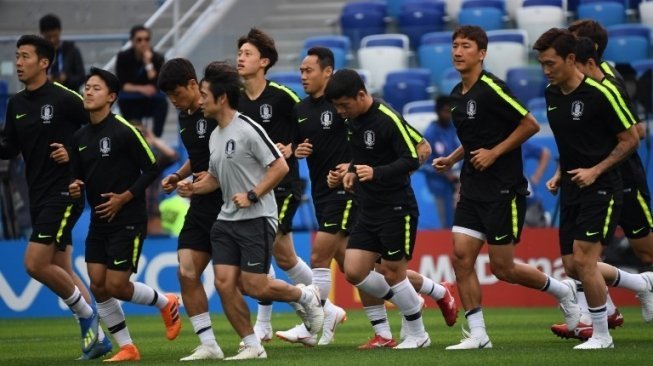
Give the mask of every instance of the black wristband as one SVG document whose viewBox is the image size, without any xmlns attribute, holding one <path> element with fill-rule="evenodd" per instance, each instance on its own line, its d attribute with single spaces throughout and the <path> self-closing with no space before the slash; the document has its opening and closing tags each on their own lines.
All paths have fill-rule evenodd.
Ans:
<svg viewBox="0 0 653 366">
<path fill-rule="evenodd" d="M 183 180 L 183 179 L 179 173 L 175 172 L 171 173 L 171 175 L 173 175 L 177 176 L 177 177 L 179 181 Z"/>
</svg>

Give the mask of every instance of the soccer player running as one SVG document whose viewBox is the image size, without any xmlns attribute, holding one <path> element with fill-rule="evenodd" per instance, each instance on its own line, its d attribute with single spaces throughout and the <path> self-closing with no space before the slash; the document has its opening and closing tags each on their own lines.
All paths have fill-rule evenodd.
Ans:
<svg viewBox="0 0 653 366">
<path fill-rule="evenodd" d="M 647 243 L 647 239 L 653 237 L 650 233 L 651 223 L 651 214 L 648 208 L 649 196 L 645 173 L 638 154 L 635 150 L 619 167 L 623 182 L 623 203 L 617 223 L 622 227 L 629 240 L 637 242 L 636 246 L 641 248 L 653 243 Z M 635 114 L 630 108 L 630 98 L 621 84 L 614 78 L 604 74 L 600 65 L 596 47 L 594 41 L 586 37 L 581 37 L 577 41 L 574 53 L 576 66 L 580 72 L 596 81 L 600 82 L 612 95 L 624 118 L 635 127 L 638 123 Z M 636 274 L 631 274 L 605 263 L 599 262 L 598 267 L 606 283 L 611 286 L 625 288 L 636 293 L 642 305 L 642 314 L 647 323 L 653 319 L 653 292 L 650 291 L 653 286 L 653 272 L 647 272 Z M 587 308 L 584 291 L 579 291 L 577 295 L 583 311 L 583 315 L 576 329 L 569 330 L 559 325 L 552 326 L 552 331 L 562 337 L 571 337 L 587 340 L 592 336 L 592 320 Z M 608 315 L 608 328 L 615 328 L 623 323 L 623 318 L 608 297 L 606 306 Z M 570 253 L 566 253 L 568 258 L 563 257 L 563 264 L 566 270 L 573 271 Z M 644 237 L 640 237 L 640 231 L 645 231 Z"/>
<path fill-rule="evenodd" d="M 16 43 L 15 64 L 19 81 L 26 87 L 10 98 L 7 106 L 6 121 L 0 143 L 0 159 L 10 159 L 22 154 L 26 164 L 26 172 L 29 194 L 32 231 L 24 256 L 25 268 L 30 276 L 46 286 L 62 299 L 79 320 L 81 331 L 82 359 L 97 358 L 111 350 L 111 344 L 98 325 L 97 313 L 91 306 L 91 299 L 81 279 L 75 274 L 72 264 L 72 229 L 83 211 L 83 200 L 70 198 L 67 189 L 70 178 L 69 156 L 67 151 L 74 132 L 90 120 L 84 109 L 81 96 L 59 84 L 48 81 L 47 73 L 56 52 L 50 42 L 36 35 L 23 35 Z"/>
<path fill-rule="evenodd" d="M 145 189 L 159 174 L 154 156 L 140 132 L 123 118 L 111 113 L 111 106 L 116 101 L 120 86 L 118 78 L 109 72 L 98 68 L 91 68 L 84 90 L 84 108 L 90 112 L 90 124 L 79 129 L 74 135 L 71 151 L 72 181 L 68 187 L 71 198 L 80 198 L 83 190 L 92 209 L 86 244 L 85 257 L 91 284 L 91 291 L 96 299 L 99 316 L 120 346 L 120 351 L 107 361 L 134 361 L 140 359 L 140 354 L 131 339 L 119 300 L 158 307 L 166 327 L 166 335 L 169 340 L 176 339 L 181 327 L 181 320 L 178 313 L 178 300 L 174 294 L 163 295 L 144 283 L 130 281 L 130 276 L 137 271 L 138 263 L 146 233 L 147 214 L 145 207 Z"/>
<path fill-rule="evenodd" d="M 343 180 L 344 188 L 350 190 L 354 188 L 359 201 L 359 214 L 348 243 L 345 258 L 345 274 L 347 281 L 371 296 L 391 301 L 399 308 L 406 320 L 406 339 L 394 348 L 403 349 L 428 347 L 431 343 L 429 335 L 425 331 L 421 312 L 422 302 L 406 276 L 407 262 L 412 256 L 415 240 L 418 212 L 417 203 L 410 184 L 410 173 L 419 167 L 418 155 L 404 120 L 382 102 L 375 100 L 369 95 L 359 74 L 355 70 L 341 69 L 330 78 L 325 91 L 326 100 L 332 103 L 336 110 L 349 124 L 352 161 Z M 375 264 L 380 257 L 383 274 L 374 271 Z"/>
<path fill-rule="evenodd" d="M 273 255 L 278 266 L 285 271 L 292 283 L 308 285 L 312 283 L 312 270 L 295 252 L 292 237 L 292 221 L 301 200 L 303 185 L 299 177 L 299 167 L 293 152 L 292 144 L 297 130 L 297 123 L 292 117 L 292 109 L 300 100 L 295 93 L 286 87 L 265 79 L 268 70 L 276 63 L 278 56 L 274 41 L 271 37 L 259 29 L 254 28 L 238 39 L 237 69 L 244 83 L 238 107 L 239 111 L 261 125 L 283 155 L 290 170 L 283 179 L 273 190 L 277 204 L 279 221 L 273 249 Z M 258 309 L 257 318 L 254 329 L 261 340 L 269 341 L 273 335 L 271 322 L 272 302 L 260 301 Z M 270 276 L 274 279 L 274 271 L 272 266 Z"/>
<path fill-rule="evenodd" d="M 182 299 L 194 331 L 199 337 L 201 344 L 188 356 L 181 359 L 181 361 L 208 359 L 223 359 L 224 355 L 215 338 L 208 309 L 208 299 L 201 280 L 201 276 L 211 259 L 212 250 L 210 239 L 210 230 L 217 217 L 223 203 L 220 188 L 205 195 L 192 195 L 189 209 L 185 217 L 183 227 L 179 235 L 177 252 L 179 261 L 178 276 L 180 282 Z M 168 61 L 162 66 L 158 79 L 159 89 L 165 92 L 171 102 L 178 110 L 179 128 L 181 139 L 188 153 L 188 159 L 179 169 L 162 180 L 162 188 L 167 193 L 174 192 L 178 182 L 189 177 L 196 179 L 207 172 L 210 155 L 209 148 L 209 137 L 218 124 L 215 119 L 205 118 L 200 106 L 200 95 L 198 78 L 191 62 L 183 58 L 176 58 Z"/>
<path fill-rule="evenodd" d="M 464 336 L 460 343 L 446 348 L 452 350 L 492 348 L 492 344 L 486 330 L 481 304 L 482 295 L 478 278 L 474 270 L 477 257 L 482 246 L 487 242 L 492 273 L 500 280 L 547 292 L 557 298 L 569 326 L 575 327 L 580 316 L 571 284 L 561 282 L 527 264 L 515 262 L 514 256 L 515 244 L 519 243 L 526 210 L 527 182 L 523 174 L 521 144 L 540 130 L 537 121 L 514 97 L 503 81 L 483 70 L 483 60 L 486 56 L 488 39 L 484 30 L 476 26 L 461 26 L 454 31 L 452 37 L 452 53 L 454 66 L 461 75 L 462 82 L 455 86 L 451 94 L 453 119 L 461 146 L 448 156 L 435 159 L 432 165 L 440 171 L 446 171 L 462 158 L 460 201 L 456 208 L 453 229 L 453 264 L 460 297 L 471 332 L 463 331 Z"/>
<path fill-rule="evenodd" d="M 582 282 L 593 327 L 592 338 L 573 349 L 589 349 L 614 348 L 608 328 L 606 305 L 606 288 L 599 264 L 602 248 L 601 243 L 610 237 L 616 225 L 622 202 L 622 180 L 617 164 L 632 154 L 638 145 L 638 140 L 635 130 L 618 105 L 613 94 L 600 83 L 584 75 L 577 68 L 575 62 L 576 37 L 566 29 L 552 28 L 540 36 L 532 47 L 538 52 L 538 59 L 545 75 L 551 81 L 545 92 L 548 119 L 560 154 L 560 164 L 557 172 L 547 183 L 547 189 L 555 193 L 560 188 L 561 196 L 561 210 L 559 236 L 562 257 L 567 275 Z M 576 328 L 568 324 L 568 329 Z"/>
<path fill-rule="evenodd" d="M 272 247 L 277 226 L 277 208 L 272 190 L 282 180 L 288 169 L 285 159 L 259 124 L 237 111 L 241 85 L 237 70 L 224 62 L 213 62 L 206 67 L 200 90 L 202 96 L 200 105 L 206 118 L 212 118 L 218 121 L 218 126 L 211 135 L 209 145 L 210 149 L 209 174 L 194 182 L 185 180 L 178 183 L 178 192 L 183 196 L 208 193 L 221 187 L 224 203 L 211 231 L 212 255 L 216 287 L 219 293 L 225 313 L 233 328 L 242 339 L 242 345 L 237 355 L 225 359 L 231 360 L 267 358 L 266 352 L 251 324 L 249 311 L 240 290 L 257 299 L 299 303 L 304 314 L 304 322 L 313 336 L 321 331 L 324 320 L 324 314 L 318 290 L 314 285 L 294 287 L 282 281 L 268 278 Z"/>
</svg>

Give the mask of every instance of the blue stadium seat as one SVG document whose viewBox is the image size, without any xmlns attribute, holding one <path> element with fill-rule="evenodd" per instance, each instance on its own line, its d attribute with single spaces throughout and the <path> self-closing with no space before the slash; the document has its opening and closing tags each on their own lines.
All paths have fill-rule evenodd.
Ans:
<svg viewBox="0 0 653 366">
<path fill-rule="evenodd" d="M 427 89 L 430 82 L 430 72 L 426 69 L 407 69 L 388 73 L 383 88 L 383 97 L 395 110 L 402 111 L 405 104 L 412 101 L 428 99 L 429 95 Z"/>
<path fill-rule="evenodd" d="M 505 12 L 505 0 L 464 0 L 461 5 L 461 9 L 469 8 L 492 7 Z"/>
<path fill-rule="evenodd" d="M 637 77 L 639 77 L 645 72 L 648 70 L 653 70 L 653 59 L 642 59 L 631 62 L 631 65 L 636 72 Z"/>
<path fill-rule="evenodd" d="M 563 6 L 563 1 L 561 0 L 524 0 L 522 4 L 522 7 L 535 6 L 556 6 L 562 8 Z"/>
<path fill-rule="evenodd" d="M 503 27 L 503 18 L 505 10 L 503 1 L 487 0 L 470 0 L 462 3 L 461 9 L 458 15 L 458 23 L 461 24 L 475 25 L 480 27 L 487 31 L 491 30 L 502 29 Z"/>
<path fill-rule="evenodd" d="M 410 79 L 415 79 L 419 80 L 425 84 L 429 86 L 431 78 L 430 70 L 423 68 L 410 68 L 396 71 L 389 73 L 386 77 L 386 82 L 391 82 L 402 81 Z"/>
<path fill-rule="evenodd" d="M 431 72 L 431 83 L 434 85 L 439 85 L 443 71 L 447 68 L 453 66 L 452 61 L 451 49 L 452 39 L 451 41 L 452 33 L 453 32 L 448 31 L 444 32 L 436 32 L 428 33 L 422 36 L 418 50 L 418 58 L 420 67 L 429 69 Z"/>
<path fill-rule="evenodd" d="M 9 97 L 8 92 L 8 85 L 6 81 L 2 80 L 0 80 L 0 125 L 4 124 L 5 121 L 6 109 Z"/>
<path fill-rule="evenodd" d="M 407 115 L 405 114 L 424 113 L 435 113 L 435 100 L 431 99 L 427 100 L 423 100 L 411 102 L 406 104 L 403 109 L 402 114 Z"/>
<path fill-rule="evenodd" d="M 307 96 L 303 89 L 301 81 L 301 76 L 299 72 L 293 71 L 284 72 L 278 71 L 280 72 L 271 72 L 267 75 L 267 79 L 283 85 L 289 88 L 295 92 L 302 99 Z"/>
<path fill-rule="evenodd" d="M 374 34 L 380 34 L 385 33 L 386 27 L 386 23 L 387 11 L 385 2 L 381 1 L 362 1 L 347 3 L 343 8 L 340 18 L 340 22 L 342 33 L 350 38 L 353 49 L 358 49 L 361 39 L 366 36 Z"/>
<path fill-rule="evenodd" d="M 300 54 L 300 63 L 306 55 L 309 49 L 316 46 L 328 47 L 334 54 L 334 65 L 335 69 L 345 68 L 347 64 L 347 56 L 351 49 L 351 42 L 347 36 L 337 35 L 327 35 L 325 36 L 316 36 L 305 39 L 303 48 Z"/>
<path fill-rule="evenodd" d="M 402 6 L 397 19 L 397 24 L 399 32 L 407 35 L 413 48 L 417 48 L 422 35 L 431 32 L 440 31 L 444 29 L 445 3 L 440 1 L 426 0 L 416 0 L 405 2 Z"/>
<path fill-rule="evenodd" d="M 640 24 L 621 24 L 607 27 L 608 33 L 608 43 L 603 56 L 605 60 L 611 61 L 617 64 L 624 63 L 631 63 L 634 61 L 649 58 L 650 42 L 650 28 Z"/>
<path fill-rule="evenodd" d="M 444 70 L 442 74 L 442 78 L 438 87 L 438 95 L 449 95 L 453 89 L 461 80 L 460 74 L 453 66 Z"/>
<path fill-rule="evenodd" d="M 518 67 L 509 69 L 507 73 L 506 83 L 509 88 L 522 104 L 526 104 L 531 99 L 545 96 L 544 95 L 544 91 L 548 82 L 539 66 L 528 66 L 524 67 Z"/>
<path fill-rule="evenodd" d="M 540 124 L 548 124 L 546 101 L 544 97 L 540 97 L 531 99 L 527 103 L 527 108 L 535 118 Z"/>
<path fill-rule="evenodd" d="M 577 15 L 579 19 L 592 19 L 597 21 L 605 27 L 613 25 L 625 23 L 626 19 L 625 5 L 621 1 L 601 0 L 583 0 L 577 8 Z"/>
</svg>

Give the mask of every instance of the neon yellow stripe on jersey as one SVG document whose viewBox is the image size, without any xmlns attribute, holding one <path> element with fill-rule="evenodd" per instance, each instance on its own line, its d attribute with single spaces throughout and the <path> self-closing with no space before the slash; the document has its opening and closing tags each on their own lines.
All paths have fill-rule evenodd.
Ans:
<svg viewBox="0 0 653 366">
<path fill-rule="evenodd" d="M 630 128 L 631 124 L 623 113 L 621 109 L 617 103 L 612 93 L 608 89 L 598 82 L 588 77 L 585 78 L 585 82 L 592 86 L 594 86 L 606 96 L 612 107 L 616 112 L 620 120 L 626 129 Z"/>
<path fill-rule="evenodd" d="M 384 105 L 380 103 L 379 110 L 390 117 L 396 125 L 405 141 L 411 153 L 411 157 L 417 158 L 417 154 L 414 145 L 411 140 L 404 124 L 398 116 L 394 112 Z"/>
<path fill-rule="evenodd" d="M 300 98 L 296 95 L 296 93 L 287 87 L 278 83 L 270 81 L 269 85 L 284 91 L 296 102 L 294 103 L 298 103 L 300 102 Z"/>
<path fill-rule="evenodd" d="M 621 94 L 616 86 L 611 80 L 605 78 L 600 82 L 613 93 L 616 98 L 618 103 L 622 110 L 627 116 L 630 120 L 632 125 L 639 123 L 632 114 L 628 106 L 623 99 Z"/>
<path fill-rule="evenodd" d="M 115 115 L 116 119 L 125 125 L 132 130 L 137 137 L 146 152 L 152 163 L 156 163 L 156 157 L 155 159 L 154 155 L 149 146 L 142 135 L 137 129 L 121 116 L 119 115 Z"/>
<path fill-rule="evenodd" d="M 415 143 L 418 144 L 423 140 L 423 136 L 418 132 L 411 126 L 408 124 L 406 124 L 406 129 L 407 129 L 410 136 Z"/>
<path fill-rule="evenodd" d="M 483 81 L 499 95 L 503 99 L 514 108 L 524 117 L 529 111 L 526 109 L 517 101 L 504 92 L 499 85 L 494 82 L 489 76 L 485 75 L 481 77 L 482 82 Z"/>
<path fill-rule="evenodd" d="M 71 89 L 70 89 L 63 85 L 58 82 L 54 82 L 53 84 L 62 88 L 72 93 L 78 97 L 82 100 L 83 100 L 83 97 L 77 92 Z"/>
<path fill-rule="evenodd" d="M 615 77 L 615 75 L 614 73 L 607 62 L 606 63 L 605 61 L 600 64 L 600 68 L 601 68 L 603 72 L 613 77 Z"/>
</svg>

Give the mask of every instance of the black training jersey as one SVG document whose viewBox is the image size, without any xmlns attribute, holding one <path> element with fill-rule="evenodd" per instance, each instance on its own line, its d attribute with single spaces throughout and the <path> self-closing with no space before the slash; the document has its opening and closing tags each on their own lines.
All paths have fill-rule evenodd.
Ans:
<svg viewBox="0 0 653 366">
<path fill-rule="evenodd" d="M 338 114 L 333 106 L 323 96 L 315 99 L 307 97 L 295 106 L 292 116 L 298 125 L 298 134 L 294 146 L 298 145 L 308 139 L 313 147 L 312 154 L 307 157 L 307 164 L 309 169 L 312 186 L 312 194 L 313 200 L 316 204 L 329 200 L 350 199 L 351 195 L 342 189 L 330 189 L 327 184 L 327 177 L 330 170 L 334 170 L 338 164 L 351 162 L 351 153 L 348 138 L 348 129 L 345 120 Z"/>
<path fill-rule="evenodd" d="M 281 143 L 285 145 L 293 143 L 296 135 L 297 128 L 297 124 L 292 117 L 292 111 L 294 107 L 300 100 L 298 96 L 290 89 L 282 85 L 268 80 L 267 85 L 261 95 L 256 100 L 250 100 L 244 90 L 241 93 L 238 109 L 241 113 L 249 117 L 262 126 L 270 138 L 275 143 Z M 288 192 L 300 194 L 297 190 L 299 182 L 299 171 L 297 159 L 291 153 L 291 157 L 286 160 L 289 167 L 289 172 L 275 189 L 275 194 L 284 194 Z"/>
<path fill-rule="evenodd" d="M 208 171 L 209 161 L 210 156 L 209 145 L 210 135 L 217 126 L 217 121 L 209 118 L 205 118 L 200 108 L 191 115 L 184 111 L 180 111 L 178 116 L 180 129 L 179 132 L 184 146 L 187 150 L 192 172 L 196 173 Z M 193 195 L 191 198 L 191 205 L 201 205 L 208 210 L 212 210 L 217 214 L 223 203 L 221 190 L 219 188 L 215 191 L 204 195 Z"/>
<path fill-rule="evenodd" d="M 646 175 L 639 155 L 636 150 L 625 160 L 619 165 L 622 177 L 624 189 L 638 189 L 641 191 L 648 192 L 648 187 Z M 616 78 L 607 74 L 601 82 L 614 96 L 617 103 L 626 118 L 627 118 L 631 125 L 635 125 L 639 122 L 637 117 L 636 110 L 633 109 L 633 103 L 626 90 L 623 81 L 621 82 Z"/>
<path fill-rule="evenodd" d="M 79 179 L 83 181 L 87 199 L 91 207 L 91 224 L 95 227 L 103 227 L 142 223 L 147 221 L 147 216 L 145 202 L 145 189 L 155 180 L 159 173 L 155 157 L 141 133 L 121 116 L 110 114 L 99 124 L 90 124 L 77 131 L 74 136 L 74 144 L 71 148 L 71 160 L 73 171 L 73 179 Z M 108 193 L 120 194 L 128 190 L 134 195 L 133 199 L 123 206 L 111 222 L 99 218 L 95 212 L 95 207 L 107 201 L 101 194 Z"/>
<path fill-rule="evenodd" d="M 366 211 L 368 215 L 388 215 L 390 211 L 382 210 L 376 208 L 387 208 L 391 210 L 402 207 L 417 210 L 417 203 L 411 186 L 410 173 L 419 167 L 418 157 L 411 131 L 402 117 L 390 107 L 383 102 L 375 100 L 369 110 L 355 119 L 349 120 L 352 161 L 350 171 L 354 170 L 354 165 L 367 165 L 373 168 L 373 180 L 366 182 L 357 182 L 355 189 L 362 210 Z"/>
<path fill-rule="evenodd" d="M 56 163 L 50 156 L 53 149 L 49 146 L 53 143 L 62 143 L 69 149 L 73 135 L 83 124 L 87 124 L 89 120 L 89 114 L 84 109 L 82 96 L 58 83 L 47 82 L 42 86 L 34 91 L 22 90 L 9 99 L 7 108 L 5 125 L 0 146 L 0 158 L 6 159 L 13 158 L 21 152 L 26 163 L 26 175 L 29 188 L 29 198 L 32 209 L 38 208 L 49 198 L 61 192 L 68 192 L 68 186 L 70 182 L 70 167 L 68 163 L 62 164 Z"/>
<path fill-rule="evenodd" d="M 546 88 L 545 95 L 547 107 L 547 116 L 559 151 L 561 178 L 561 201 L 565 204 L 574 204 L 580 201 L 589 200 L 610 200 L 613 192 L 622 187 L 621 176 L 618 169 L 612 169 L 604 173 L 590 186 L 582 189 L 571 181 L 571 176 L 568 171 L 578 168 L 591 168 L 605 159 L 611 152 L 617 144 L 617 134 L 631 127 L 630 122 L 619 107 L 613 94 L 605 87 L 593 79 L 585 77 L 579 86 L 569 94 L 564 95 L 558 86 L 550 85 Z"/>
<path fill-rule="evenodd" d="M 507 87 L 505 83 L 489 72 L 483 71 L 476 82 L 466 93 L 462 94 L 462 82 L 455 86 L 451 94 L 452 101 L 451 108 L 453 122 L 456 128 L 457 135 L 464 150 L 464 160 L 460 176 L 461 184 L 461 195 L 477 201 L 493 201 L 513 198 L 515 193 L 522 195 L 528 195 L 527 182 L 523 174 L 523 167 L 521 146 L 501 156 L 488 168 L 483 171 L 477 170 L 470 161 L 472 157 L 472 152 L 480 148 L 491 149 L 506 139 L 518 126 L 521 120 L 528 114 L 528 110 L 521 105 Z"/>
</svg>

